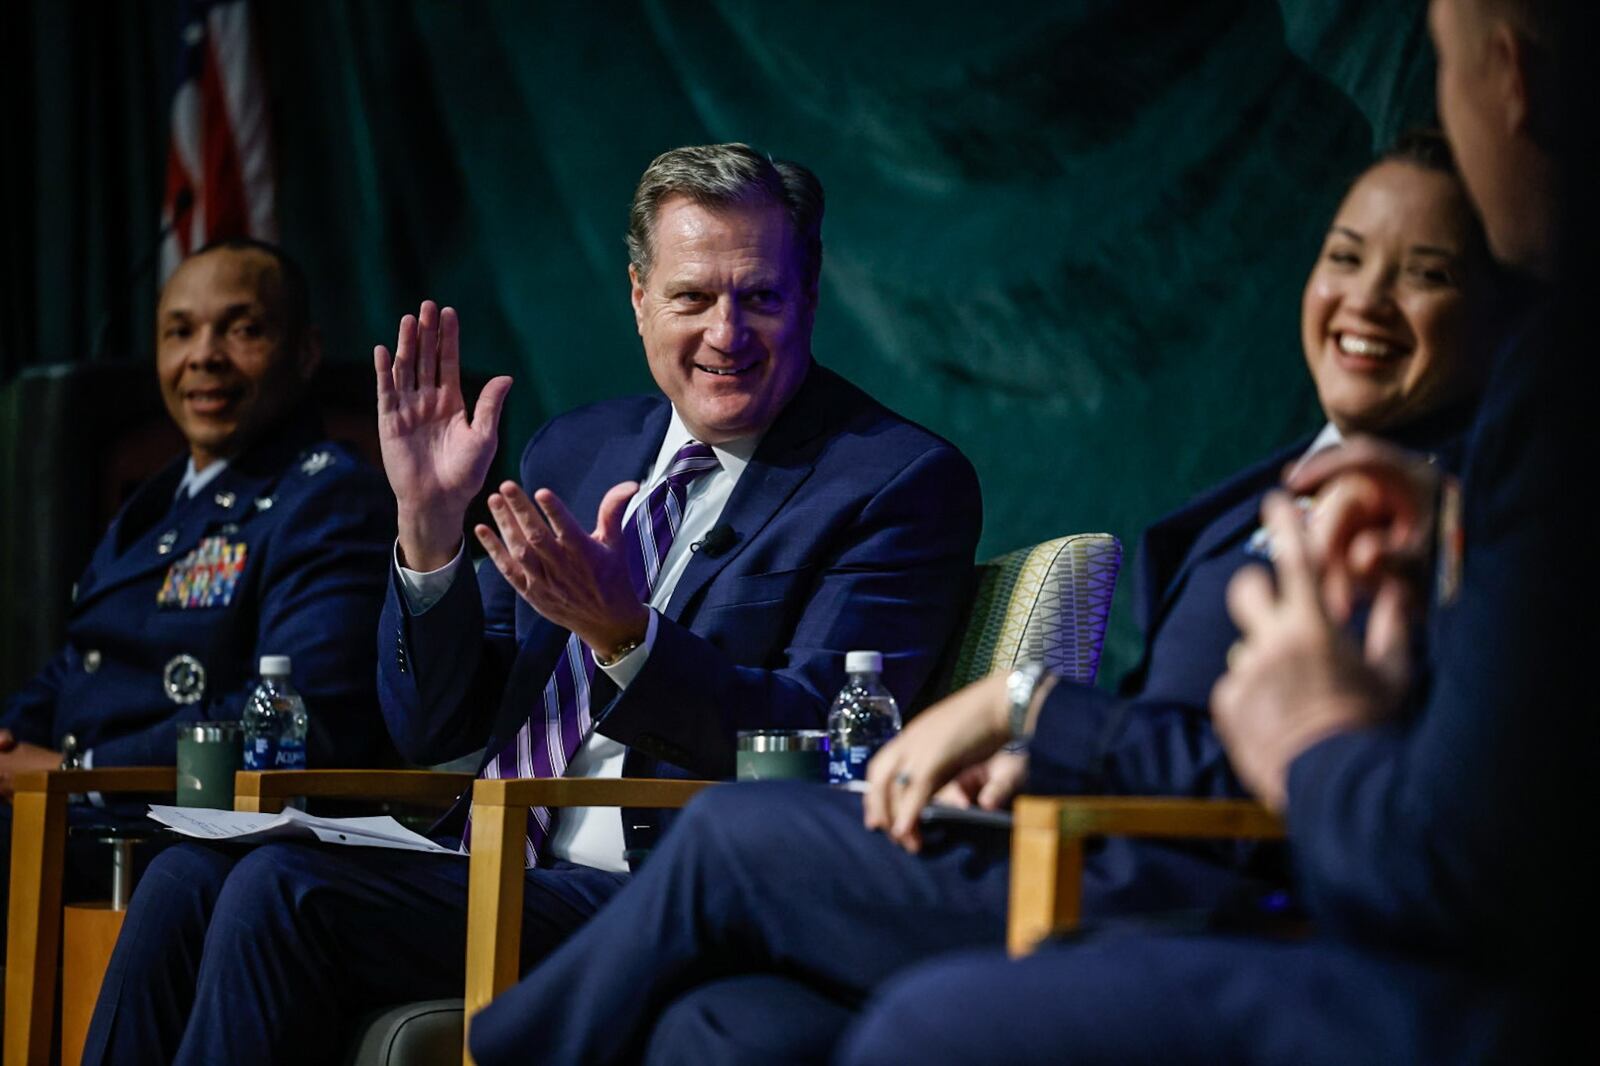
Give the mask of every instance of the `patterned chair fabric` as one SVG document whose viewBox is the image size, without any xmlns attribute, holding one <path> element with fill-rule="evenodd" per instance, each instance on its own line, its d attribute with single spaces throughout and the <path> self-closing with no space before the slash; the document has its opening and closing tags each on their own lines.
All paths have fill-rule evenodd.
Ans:
<svg viewBox="0 0 1600 1066">
<path fill-rule="evenodd" d="M 1058 676 L 1088 685 L 1095 681 L 1110 607 L 1122 559 L 1121 543 L 1109 533 L 1083 533 L 1064 536 L 1004 554 L 977 566 L 975 593 L 968 620 L 953 653 L 948 654 L 939 692 L 943 695 L 1020 661 L 1040 660 Z"/>
</svg>

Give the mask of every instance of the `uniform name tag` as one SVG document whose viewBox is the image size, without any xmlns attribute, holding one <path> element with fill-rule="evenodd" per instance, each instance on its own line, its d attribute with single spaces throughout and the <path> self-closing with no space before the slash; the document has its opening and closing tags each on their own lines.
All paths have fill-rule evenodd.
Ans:
<svg viewBox="0 0 1600 1066">
<path fill-rule="evenodd" d="M 157 597 L 158 607 L 184 609 L 229 605 L 246 562 L 247 546 L 244 542 L 230 543 L 223 535 L 204 538 L 192 551 L 172 563 Z"/>
</svg>

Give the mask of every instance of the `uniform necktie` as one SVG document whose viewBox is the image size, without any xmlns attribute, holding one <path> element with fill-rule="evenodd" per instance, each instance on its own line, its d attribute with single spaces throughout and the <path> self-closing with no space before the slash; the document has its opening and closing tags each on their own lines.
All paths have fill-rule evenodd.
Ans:
<svg viewBox="0 0 1600 1066">
<path fill-rule="evenodd" d="M 543 691 L 542 698 L 514 737 L 479 773 L 485 780 L 524 777 L 552 778 L 562 776 L 575 752 L 592 730 L 590 692 L 596 666 L 592 650 L 571 633 Z M 622 539 L 630 575 L 640 603 L 648 603 L 660 574 L 662 564 L 681 524 L 689 484 L 721 466 L 711 447 L 692 439 L 674 454 L 666 473 L 624 523 Z M 533 806 L 529 811 L 525 844 L 525 865 L 533 868 L 553 826 L 551 809 Z M 469 808 L 461 850 L 470 850 L 471 815 Z"/>
</svg>

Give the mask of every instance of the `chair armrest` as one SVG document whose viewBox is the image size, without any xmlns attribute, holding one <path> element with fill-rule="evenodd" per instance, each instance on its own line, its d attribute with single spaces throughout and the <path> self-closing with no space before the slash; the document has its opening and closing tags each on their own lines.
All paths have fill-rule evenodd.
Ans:
<svg viewBox="0 0 1600 1066">
<path fill-rule="evenodd" d="M 421 770 L 277 770 L 273 771 L 238 771 L 235 777 L 235 811 L 274 813 L 281 811 L 287 799 L 299 796 L 379 799 L 447 805 L 469 788 L 473 780 L 472 774 Z"/>
<path fill-rule="evenodd" d="M 18 774 L 14 780 L 14 792 L 64 796 L 87 793 L 172 792 L 176 786 L 176 768 L 169 767 L 115 767 L 92 769 L 33 771 Z"/>
<path fill-rule="evenodd" d="M 1279 817 L 1257 802 L 1245 800 L 1214 800 L 1179 797 L 1079 796 L 1042 797 L 1019 796 L 1014 809 L 1016 827 L 1053 828 L 1068 836 L 1117 836 L 1201 839 L 1282 839 L 1286 833 Z"/>
<path fill-rule="evenodd" d="M 529 806 L 682 808 L 697 792 L 718 782 L 698 780 L 648 779 L 557 778 L 535 779 L 478 780 L 473 788 L 473 824 L 470 862 L 465 1007 L 468 1027 L 474 1014 L 517 981 L 519 972 L 523 893 L 525 811 Z"/>
<path fill-rule="evenodd" d="M 1084 843 L 1088 837 L 1116 836 L 1179 839 L 1282 839 L 1286 834 L 1281 818 L 1256 802 L 1240 800 L 1205 800 L 1171 797 L 1022 797 L 1017 798 L 1014 810 L 1007 930 L 1007 948 L 1013 956 L 1023 955 L 1048 936 L 1075 928 L 1080 918 Z"/>
<path fill-rule="evenodd" d="M 699 791 L 718 782 L 703 780 L 625 778 L 520 778 L 499 780 L 479 779 L 473 787 L 473 807 L 614 807 L 681 808 Z"/>
<path fill-rule="evenodd" d="M 18 774 L 14 780 L 5 979 L 4 1063 L 8 1065 L 48 1061 L 51 1045 L 62 914 L 62 885 L 68 797 L 73 794 L 173 792 L 177 778 L 174 767 L 114 767 L 101 769 L 32 771 Z"/>
</svg>

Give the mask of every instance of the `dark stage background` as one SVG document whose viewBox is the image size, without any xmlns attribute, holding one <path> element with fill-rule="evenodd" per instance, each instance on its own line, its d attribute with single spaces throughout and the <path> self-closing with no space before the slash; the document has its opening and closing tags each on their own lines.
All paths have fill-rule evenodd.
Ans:
<svg viewBox="0 0 1600 1066">
<path fill-rule="evenodd" d="M 813 166 L 830 195 L 816 356 L 959 445 L 977 464 L 986 491 L 985 555 L 1069 531 L 1111 530 L 1132 550 L 1141 526 L 1203 486 L 1318 424 L 1298 345 L 1299 292 L 1339 193 L 1377 144 L 1432 115 L 1432 66 L 1420 4 L 1303 0 L 1123 2 L 715 3 L 584 4 L 275 0 L 256 11 L 274 110 L 282 239 L 306 264 L 330 358 L 360 364 L 425 295 L 459 307 L 469 368 L 517 376 L 507 421 L 513 451 L 541 418 L 582 401 L 650 387 L 627 304 L 622 230 L 632 182 L 657 151 L 679 144 L 740 139 Z M 153 278 L 126 278 L 155 236 L 174 50 L 175 4 L 35 1 L 0 12 L 3 250 L 0 260 L 0 373 L 89 358 L 102 320 L 112 317 L 110 359 L 148 360 Z M 1138 644 L 1127 608 L 1131 568 L 1117 600 L 1103 678 L 1128 666 Z M 4 509 L 34 506 L 14 490 L 36 451 L 15 442 L 7 448 Z M 7 587 L 9 618 L 31 610 Z"/>
</svg>

